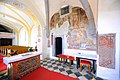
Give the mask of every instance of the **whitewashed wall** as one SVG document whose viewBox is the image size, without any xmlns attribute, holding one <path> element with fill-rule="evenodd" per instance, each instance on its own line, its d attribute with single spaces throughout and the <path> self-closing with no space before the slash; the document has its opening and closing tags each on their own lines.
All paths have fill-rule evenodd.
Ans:
<svg viewBox="0 0 120 80">
<path fill-rule="evenodd" d="M 119 60 L 120 56 L 120 30 L 119 31 L 120 23 L 120 1 L 118 0 L 99 0 L 98 3 L 98 19 L 95 20 L 97 20 L 96 23 L 98 31 L 98 34 L 114 33 L 116 33 L 116 42 L 115 46 L 116 44 L 115 48 L 116 46 L 115 61 L 115 69 L 111 69 L 102 67 L 99 66 L 99 55 L 98 57 L 97 72 L 97 76 L 98 76 L 105 79 L 110 80 L 120 80 L 120 58 Z M 81 50 L 76 50 L 74 49 L 68 50 L 66 47 L 67 44 L 64 41 L 64 53 L 71 53 L 71 55 L 74 51 L 74 53 L 78 53 L 81 52 L 81 51 Z M 64 29 L 58 30 L 57 29 L 59 28 L 56 28 L 56 29 L 51 32 L 55 34 L 53 35 L 64 35 L 64 33 L 63 31 L 60 31 Z M 54 49 L 54 44 L 52 47 L 51 45 L 50 52 L 50 56 L 52 56 L 52 49 Z M 92 54 L 97 52 L 95 52 L 87 51 L 87 52 L 91 53 Z M 66 40 L 65 36 L 64 36 L 64 40 Z M 85 52 L 86 54 L 86 51 L 83 51 L 82 51 L 84 53 Z M 66 26 L 68 25 L 65 25 L 62 27 Z"/>
<path fill-rule="evenodd" d="M 116 33 L 116 42 L 115 46 L 116 44 L 115 48 L 116 46 L 115 61 L 115 69 L 111 69 L 98 66 L 97 69 L 97 76 L 101 77 L 105 79 L 112 80 L 120 80 L 120 58 L 119 60 L 120 56 L 120 29 L 119 31 L 120 25 L 120 1 L 118 0 L 99 0 L 98 7 L 98 34 L 114 33 Z"/>
</svg>

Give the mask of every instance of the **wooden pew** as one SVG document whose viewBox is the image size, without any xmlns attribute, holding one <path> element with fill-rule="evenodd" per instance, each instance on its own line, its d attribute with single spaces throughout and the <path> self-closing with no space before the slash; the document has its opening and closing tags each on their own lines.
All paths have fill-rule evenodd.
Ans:
<svg viewBox="0 0 120 80">
<path fill-rule="evenodd" d="M 20 54 L 28 52 L 28 49 L 33 47 L 24 46 L 20 46 L 14 45 L 12 46 L 0 46 L 0 53 L 3 53 L 1 54 L 8 56 L 6 55 L 11 53 L 11 51 L 17 51 L 16 54 Z"/>
</svg>

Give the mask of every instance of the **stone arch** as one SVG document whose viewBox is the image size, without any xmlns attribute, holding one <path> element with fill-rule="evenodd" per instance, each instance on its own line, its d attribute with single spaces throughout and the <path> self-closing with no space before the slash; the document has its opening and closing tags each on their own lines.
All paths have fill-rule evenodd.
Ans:
<svg viewBox="0 0 120 80">
<path fill-rule="evenodd" d="M 81 3 L 85 11 L 88 18 L 89 23 L 90 27 L 89 26 L 90 33 L 88 33 L 92 36 L 94 36 L 96 33 L 96 28 L 93 14 L 89 3 L 87 0 L 79 0 Z"/>
</svg>

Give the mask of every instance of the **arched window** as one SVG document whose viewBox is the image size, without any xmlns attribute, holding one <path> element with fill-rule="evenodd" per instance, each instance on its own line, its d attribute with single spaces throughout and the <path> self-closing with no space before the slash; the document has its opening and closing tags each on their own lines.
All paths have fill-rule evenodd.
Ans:
<svg viewBox="0 0 120 80">
<path fill-rule="evenodd" d="M 26 29 L 24 28 L 23 27 L 20 31 L 19 44 L 19 45 L 24 46 L 28 46 L 28 34 Z"/>
</svg>

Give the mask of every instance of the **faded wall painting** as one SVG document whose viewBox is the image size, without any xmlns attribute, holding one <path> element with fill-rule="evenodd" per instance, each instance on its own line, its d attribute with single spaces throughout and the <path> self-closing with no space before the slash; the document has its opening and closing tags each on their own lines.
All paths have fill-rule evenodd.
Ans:
<svg viewBox="0 0 120 80">
<path fill-rule="evenodd" d="M 50 26 L 51 30 L 57 27 L 56 26 L 58 23 L 58 27 L 62 27 L 60 26 L 66 21 L 70 22 L 69 23 L 69 27 L 67 33 L 68 34 L 65 34 L 67 38 L 67 41 L 66 41 L 68 44 L 68 49 L 83 49 L 96 50 L 96 37 L 92 35 L 88 34 L 92 31 L 89 30 L 89 25 L 90 27 L 87 16 L 85 12 L 82 8 L 78 7 L 73 7 L 72 10 L 73 11 L 69 14 L 61 18 L 59 13 L 54 14 L 51 19 L 50 24 Z M 94 31 L 97 29 L 93 30 Z"/>
<path fill-rule="evenodd" d="M 99 60 L 99 65 L 103 67 L 114 69 L 115 69 L 115 34 L 104 34 L 102 35 L 103 34 L 99 35 L 98 40 L 98 46 Z"/>
</svg>

